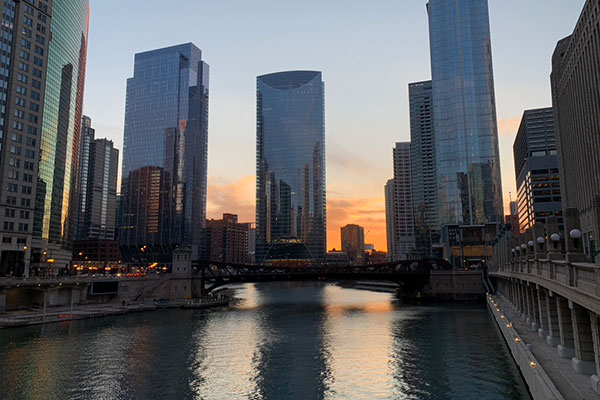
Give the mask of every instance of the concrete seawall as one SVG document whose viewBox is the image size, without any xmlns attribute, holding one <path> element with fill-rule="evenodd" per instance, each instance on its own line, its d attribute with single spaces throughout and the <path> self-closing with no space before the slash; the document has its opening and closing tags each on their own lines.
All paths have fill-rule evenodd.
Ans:
<svg viewBox="0 0 600 400">
<path fill-rule="evenodd" d="M 498 307 L 498 304 L 494 296 L 488 296 L 486 299 L 488 306 L 502 334 L 514 360 L 521 372 L 532 396 L 536 400 L 544 400 L 565 399 L 558 390 L 548 375 L 544 370 L 529 348 L 525 341 L 521 339 L 519 333 Z"/>
</svg>

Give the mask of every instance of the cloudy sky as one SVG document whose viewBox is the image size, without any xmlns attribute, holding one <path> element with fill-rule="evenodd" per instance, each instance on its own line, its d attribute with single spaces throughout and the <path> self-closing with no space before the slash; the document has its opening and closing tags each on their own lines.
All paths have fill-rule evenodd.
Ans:
<svg viewBox="0 0 600 400">
<path fill-rule="evenodd" d="M 320 70 L 324 74 L 326 107 L 328 248 L 340 247 L 339 228 L 349 222 L 365 226 L 366 241 L 385 251 L 384 183 L 392 176 L 392 148 L 395 142 L 410 140 L 407 83 L 430 79 L 427 17 L 424 0 L 305 0 L 301 1 L 261 0 L 180 0 L 169 2 L 154 0 L 92 0 L 84 113 L 92 118 L 97 137 L 109 137 L 122 149 L 126 79 L 132 76 L 134 53 L 192 41 L 202 50 L 204 60 L 210 65 L 209 182 L 207 211 L 209 218 L 219 218 L 223 212 L 238 213 L 242 222 L 254 221 L 255 185 L 255 77 L 266 73 L 298 69 Z M 557 40 L 571 33 L 585 0 L 489 0 L 491 30 L 504 197 L 507 204 L 510 191 L 515 199 L 515 189 L 512 145 L 523 109 L 551 106 L 549 79 L 551 55 Z"/>
</svg>

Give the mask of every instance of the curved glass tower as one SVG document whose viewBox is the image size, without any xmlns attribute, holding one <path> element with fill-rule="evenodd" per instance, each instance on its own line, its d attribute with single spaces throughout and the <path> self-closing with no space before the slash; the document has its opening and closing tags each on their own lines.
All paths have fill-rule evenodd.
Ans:
<svg viewBox="0 0 600 400">
<path fill-rule="evenodd" d="M 498 141 L 489 21 L 487 0 L 430 0 L 428 4 L 433 95 L 433 111 L 440 204 L 440 219 L 442 224 L 482 224 L 488 222 L 501 222 L 503 213 Z"/>
<path fill-rule="evenodd" d="M 256 261 L 261 264 L 271 244 L 283 241 L 299 241 L 305 244 L 315 261 L 324 261 L 326 249 L 325 145 L 324 112 L 324 85 L 320 71 L 287 71 L 257 76 L 257 197 L 256 210 L 257 216 Z"/>
<path fill-rule="evenodd" d="M 46 259 L 53 259 L 55 268 L 67 267 L 70 261 L 76 210 L 76 192 L 80 131 L 81 124 L 89 21 L 89 0 L 54 0 L 52 4 L 52 20 L 48 28 L 51 32 L 48 49 L 46 85 L 43 103 L 43 115 L 39 169 L 35 202 L 36 206 L 33 227 L 33 238 L 42 239 L 33 245 L 35 252 L 42 252 L 32 257 L 35 261 L 39 255 L 40 264 L 43 268 Z M 38 25 L 37 30 L 46 29 Z"/>
</svg>

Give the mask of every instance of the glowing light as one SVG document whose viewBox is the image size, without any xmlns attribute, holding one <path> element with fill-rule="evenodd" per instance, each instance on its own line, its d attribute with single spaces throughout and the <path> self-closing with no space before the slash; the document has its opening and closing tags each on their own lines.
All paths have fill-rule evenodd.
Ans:
<svg viewBox="0 0 600 400">
<path fill-rule="evenodd" d="M 520 341 L 520 338 L 516 337 L 515 340 L 516 343 L 520 343 L 521 339 Z"/>
<path fill-rule="evenodd" d="M 530 366 L 531 368 L 535 368 L 537 367 L 537 363 L 532 361 L 531 363 L 530 361 Z"/>
</svg>

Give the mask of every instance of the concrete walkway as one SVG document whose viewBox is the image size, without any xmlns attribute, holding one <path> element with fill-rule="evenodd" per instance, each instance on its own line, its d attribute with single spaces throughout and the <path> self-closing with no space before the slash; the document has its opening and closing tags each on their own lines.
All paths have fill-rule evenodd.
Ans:
<svg viewBox="0 0 600 400">
<path fill-rule="evenodd" d="M 524 342 L 531 345 L 531 351 L 557 388 L 566 399 L 600 399 L 600 396 L 592 389 L 590 376 L 576 373 L 571 364 L 571 360 L 562 358 L 559 355 L 556 347 L 549 346 L 546 342 L 546 338 L 542 338 L 528 326 L 518 313 L 514 311 L 506 300 L 499 296 L 494 296 L 502 312 L 508 320 L 512 323 L 515 330 Z"/>
</svg>

